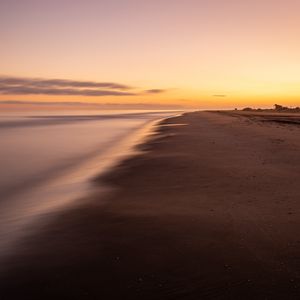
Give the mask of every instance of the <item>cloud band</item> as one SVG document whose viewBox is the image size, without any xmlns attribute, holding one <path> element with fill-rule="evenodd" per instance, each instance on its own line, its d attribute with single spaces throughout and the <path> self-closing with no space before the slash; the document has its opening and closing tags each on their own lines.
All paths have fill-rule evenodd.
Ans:
<svg viewBox="0 0 300 300">
<path fill-rule="evenodd" d="M 136 91 L 133 87 L 123 84 L 111 82 L 80 81 L 61 79 L 26 78 L 20 77 L 14 77 L 0 76 L 0 94 L 10 95 L 8 94 L 17 95 L 53 95 L 96 96 L 135 96 L 145 94 L 157 94 L 165 92 L 165 90 L 159 89 L 153 89 L 142 91 Z"/>
</svg>

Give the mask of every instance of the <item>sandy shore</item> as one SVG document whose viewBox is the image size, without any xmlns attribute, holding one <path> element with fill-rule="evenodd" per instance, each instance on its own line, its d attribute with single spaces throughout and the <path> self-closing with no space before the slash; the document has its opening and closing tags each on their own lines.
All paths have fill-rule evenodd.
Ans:
<svg viewBox="0 0 300 300">
<path fill-rule="evenodd" d="M 81 206 L 65 212 L 30 238 L 19 245 L 19 251 L 8 260 L 0 279 L 0 299 L 205 299 L 299 299 L 300 295 L 300 151 L 300 125 L 285 122 L 265 121 L 254 116 L 230 113 L 195 112 L 163 121 L 156 136 L 141 147 L 147 152 L 126 161 L 103 179 L 113 190 L 106 198 L 95 195 Z"/>
</svg>

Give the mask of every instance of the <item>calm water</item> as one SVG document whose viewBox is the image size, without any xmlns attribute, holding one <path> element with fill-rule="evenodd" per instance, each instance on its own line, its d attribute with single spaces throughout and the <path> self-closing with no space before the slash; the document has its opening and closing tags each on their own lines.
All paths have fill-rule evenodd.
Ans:
<svg viewBox="0 0 300 300">
<path fill-rule="evenodd" d="M 99 174 L 114 164 L 131 150 L 132 145 L 141 139 L 148 127 L 154 122 L 165 117 L 178 114 L 178 112 L 114 111 L 108 111 L 104 113 L 90 112 L 38 112 L 0 115 L 0 138 L 1 142 L 0 155 L 0 255 L 13 250 L 16 241 L 36 228 L 38 221 L 47 218 L 63 207 L 74 203 L 92 190 L 91 178 Z"/>
</svg>

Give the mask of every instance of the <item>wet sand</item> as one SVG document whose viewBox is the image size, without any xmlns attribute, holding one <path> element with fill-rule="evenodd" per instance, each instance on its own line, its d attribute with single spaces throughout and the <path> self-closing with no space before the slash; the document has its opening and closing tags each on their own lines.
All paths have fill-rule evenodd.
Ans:
<svg viewBox="0 0 300 300">
<path fill-rule="evenodd" d="M 95 181 L 95 185 L 104 183 L 112 189 L 105 197 L 95 194 L 84 201 L 82 206 L 63 212 L 53 221 L 42 228 L 30 238 L 23 241 L 2 267 L 0 282 L 0 299 L 258 299 L 300 299 L 300 153 L 300 127 L 296 124 L 261 121 L 254 117 L 233 113 L 194 112 L 165 120 L 157 130 L 157 134 L 140 148 L 145 152 L 124 162 L 105 177 Z"/>
</svg>

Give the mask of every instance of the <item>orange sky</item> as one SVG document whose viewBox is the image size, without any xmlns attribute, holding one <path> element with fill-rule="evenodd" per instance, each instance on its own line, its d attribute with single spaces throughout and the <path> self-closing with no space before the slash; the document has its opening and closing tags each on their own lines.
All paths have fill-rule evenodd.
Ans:
<svg viewBox="0 0 300 300">
<path fill-rule="evenodd" d="M 109 103 L 141 103 L 174 104 L 204 108 L 221 108 L 249 106 L 269 106 L 275 103 L 294 106 L 300 105 L 300 20 L 299 16 L 300 2 L 291 0 L 255 0 L 249 1 L 227 0 L 154 0 L 150 1 L 132 0 L 51 0 L 2 0 L 0 4 L 0 34 L 1 38 L 0 67 L 2 77 L 32 78 L 119 83 L 133 87 L 134 95 L 113 95 L 99 96 L 77 95 L 72 92 L 68 95 L 19 93 L 7 92 L 7 86 L 0 85 L 0 100 L 71 101 Z M 163 89 L 162 93 L 145 93 L 141 91 L 152 89 Z M 225 95 L 218 98 L 214 95 Z"/>
</svg>

